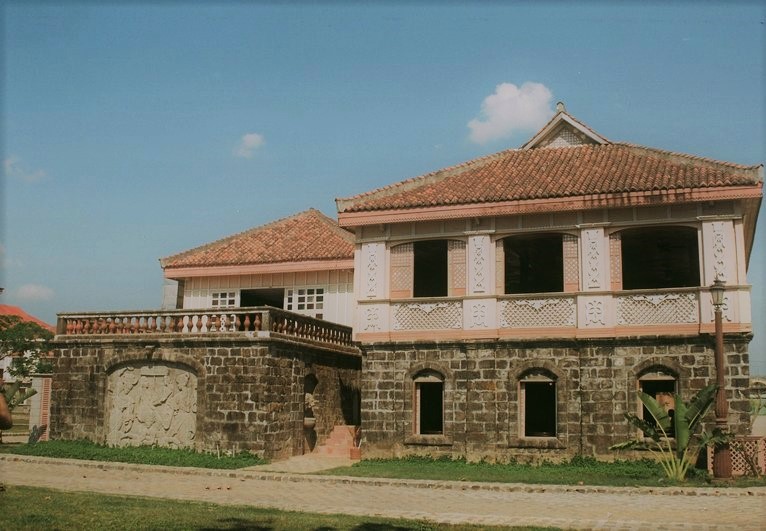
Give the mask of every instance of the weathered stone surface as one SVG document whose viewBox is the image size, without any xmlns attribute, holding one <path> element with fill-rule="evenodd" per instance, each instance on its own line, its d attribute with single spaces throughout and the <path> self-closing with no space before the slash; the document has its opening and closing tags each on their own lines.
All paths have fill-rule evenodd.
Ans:
<svg viewBox="0 0 766 531">
<path fill-rule="evenodd" d="M 109 444 L 158 444 L 168 446 L 192 446 L 199 450 L 235 452 L 249 450 L 271 459 L 302 454 L 305 446 L 304 417 L 304 378 L 312 373 L 319 382 L 314 392 L 319 404 L 314 408 L 316 436 L 321 443 L 336 424 L 358 423 L 358 406 L 349 403 L 359 387 L 360 359 L 358 355 L 339 353 L 279 339 L 238 337 L 222 338 L 150 338 L 131 336 L 126 338 L 60 338 L 55 345 L 55 365 L 51 401 L 51 437 L 61 439 L 86 439 Z"/>
<path fill-rule="evenodd" d="M 574 340 L 385 343 L 363 346 L 362 420 L 365 456 L 420 454 L 464 456 L 470 459 L 558 459 L 577 454 L 615 457 L 608 447 L 633 435 L 623 416 L 624 412 L 640 412 L 640 403 L 636 394 L 642 373 L 660 368 L 675 374 L 680 392 L 686 400 L 703 387 L 715 382 L 715 374 L 712 338 L 705 336 L 683 338 L 671 337 Z M 523 438 L 520 399 L 520 379 L 526 371 L 539 367 L 556 377 L 556 438 Z M 413 375 L 426 367 L 444 375 L 443 436 L 415 435 Z M 727 387 L 731 399 L 729 420 L 733 431 L 743 434 L 748 422 L 746 401 L 739 399 L 748 384 L 747 347 L 750 335 L 726 335 Z M 404 390 L 401 398 L 382 391 L 391 388 Z"/>
</svg>

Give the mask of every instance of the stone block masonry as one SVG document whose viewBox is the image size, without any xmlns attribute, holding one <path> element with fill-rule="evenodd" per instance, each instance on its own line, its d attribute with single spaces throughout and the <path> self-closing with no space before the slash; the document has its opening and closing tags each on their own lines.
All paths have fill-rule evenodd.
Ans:
<svg viewBox="0 0 766 531">
<path fill-rule="evenodd" d="M 701 335 L 686 337 L 615 338 L 601 339 L 464 341 L 446 342 L 394 342 L 363 345 L 362 400 L 363 449 L 365 458 L 414 454 L 445 455 L 495 461 L 561 459 L 580 454 L 605 458 L 617 457 L 608 447 L 636 435 L 625 419 L 624 412 L 642 412 L 636 391 L 659 380 L 687 400 L 705 386 L 715 382 L 713 338 Z M 747 396 L 749 334 L 727 334 L 725 341 L 727 394 L 730 402 L 729 425 L 736 434 L 746 434 L 749 423 Z M 434 414 L 422 409 L 428 399 L 434 408 L 442 407 L 439 428 L 423 434 L 418 417 Z M 429 382 L 443 382 L 441 402 L 420 394 L 419 387 Z M 554 389 L 549 408 L 529 402 L 542 400 L 533 390 Z M 550 415 L 546 433 L 534 433 L 535 419 L 526 417 Z M 713 414 L 709 414 L 708 429 L 713 425 Z"/>
<path fill-rule="evenodd" d="M 55 363 L 51 402 L 51 439 L 84 439 L 116 445 L 156 444 L 173 447 L 192 447 L 199 450 L 228 452 L 251 451 L 271 460 L 304 453 L 306 433 L 302 425 L 305 413 L 304 381 L 311 374 L 317 380 L 313 393 L 319 404 L 312 409 L 316 419 L 313 437 L 320 442 L 329 435 L 335 425 L 351 423 L 350 413 L 358 408 L 348 402 L 354 398 L 347 389 L 359 389 L 361 359 L 350 348 L 345 352 L 281 338 L 260 338 L 234 334 L 196 337 L 126 335 L 118 337 L 57 337 L 55 345 Z"/>
</svg>

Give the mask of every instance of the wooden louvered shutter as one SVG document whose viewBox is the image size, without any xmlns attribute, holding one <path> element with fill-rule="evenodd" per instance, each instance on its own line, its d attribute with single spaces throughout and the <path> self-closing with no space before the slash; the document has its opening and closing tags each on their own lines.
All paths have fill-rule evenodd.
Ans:
<svg viewBox="0 0 766 531">
<path fill-rule="evenodd" d="M 621 235 L 618 231 L 609 235 L 609 242 L 611 290 L 616 291 L 622 290 L 622 263 L 621 240 Z"/>
<path fill-rule="evenodd" d="M 414 247 L 412 243 L 406 243 L 395 246 L 390 249 L 390 298 L 409 298 L 413 297 L 414 257 Z"/>
<path fill-rule="evenodd" d="M 563 247 L 563 260 L 564 292 L 575 292 L 579 291 L 579 265 L 578 238 L 572 235 L 564 234 L 562 243 Z"/>
<path fill-rule="evenodd" d="M 459 297 L 465 296 L 466 292 L 466 243 L 459 240 L 448 240 L 448 275 L 449 283 L 448 296 Z"/>
</svg>

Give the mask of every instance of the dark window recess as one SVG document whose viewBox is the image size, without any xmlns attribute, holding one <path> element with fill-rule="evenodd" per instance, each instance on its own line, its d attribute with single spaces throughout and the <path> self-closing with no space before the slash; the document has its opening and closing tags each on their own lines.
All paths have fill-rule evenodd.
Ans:
<svg viewBox="0 0 766 531">
<path fill-rule="evenodd" d="M 413 291 L 414 297 L 439 297 L 448 295 L 448 277 L 447 240 L 433 240 L 414 242 L 414 286 Z"/>
<path fill-rule="evenodd" d="M 562 236 L 558 234 L 546 235 L 520 236 L 505 238 L 504 243 L 505 267 L 505 293 L 510 294 L 557 292 L 563 291 L 563 249 Z"/>
<path fill-rule="evenodd" d="M 672 420 L 675 411 L 674 398 L 676 391 L 676 384 L 675 380 L 667 379 L 661 380 L 644 380 L 640 381 L 641 390 L 645 393 L 653 397 L 669 414 Z M 657 428 L 657 422 L 647 408 L 642 403 L 642 418 L 651 425 Z M 674 427 L 671 421 L 670 430 L 665 434 L 669 437 L 674 437 Z"/>
<path fill-rule="evenodd" d="M 284 289 L 280 288 L 276 289 L 260 289 L 242 290 L 240 294 L 240 307 L 269 306 L 282 309 L 284 306 Z"/>
<path fill-rule="evenodd" d="M 695 287 L 700 285 L 699 259 L 697 230 L 690 227 L 663 227 L 661 228 L 639 229 L 626 230 L 622 234 L 622 275 L 623 289 L 650 289 L 684 287 Z"/>
<path fill-rule="evenodd" d="M 523 382 L 525 396 L 524 409 L 524 421 L 525 431 L 524 435 L 527 437 L 556 437 L 556 395 L 554 382 Z"/>
<path fill-rule="evenodd" d="M 443 382 L 417 382 L 419 398 L 419 433 L 424 435 L 431 434 L 443 434 Z"/>
</svg>

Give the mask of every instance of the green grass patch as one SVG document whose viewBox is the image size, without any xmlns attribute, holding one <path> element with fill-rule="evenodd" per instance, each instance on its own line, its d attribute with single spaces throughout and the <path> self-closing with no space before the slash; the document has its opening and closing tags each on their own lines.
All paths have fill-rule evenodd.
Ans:
<svg viewBox="0 0 766 531">
<path fill-rule="evenodd" d="M 220 457 L 214 454 L 197 452 L 189 449 L 171 449 L 152 446 L 122 447 L 118 448 L 101 445 L 82 440 L 80 441 L 47 441 L 34 444 L 13 445 L 8 449 L 8 453 L 22 455 L 129 463 L 183 467 L 192 467 L 222 469 L 237 469 L 266 463 L 266 461 L 253 454 L 246 452 L 231 456 L 222 453 Z"/>
<path fill-rule="evenodd" d="M 293 530 L 297 529 L 374 531 L 395 530 L 416 530 L 423 531 L 441 529 L 456 531 L 475 531 L 481 529 L 513 529 L 517 530 L 554 529 L 526 527 L 507 528 L 482 526 L 433 524 L 419 521 L 338 515 L 325 515 L 264 509 L 242 506 L 222 506 L 208 503 L 70 492 L 31 487 L 7 486 L 5 492 L 0 492 L 0 504 L 3 508 L 2 528 L 24 530 L 69 529 L 152 530 Z"/>
<path fill-rule="evenodd" d="M 418 457 L 408 457 L 401 459 L 381 459 L 363 460 L 351 466 L 329 470 L 326 474 L 347 476 L 470 481 L 479 482 L 611 486 L 667 486 L 671 485 L 704 486 L 710 485 L 710 479 L 704 471 L 693 471 L 685 483 L 672 482 L 665 478 L 662 468 L 657 462 L 647 459 L 604 462 L 588 457 L 574 457 L 570 461 L 556 464 L 547 462 L 537 465 L 515 463 L 501 464 L 481 462 L 469 463 L 462 459 Z M 766 486 L 766 478 L 741 478 L 732 482 L 732 486 Z"/>
</svg>

